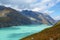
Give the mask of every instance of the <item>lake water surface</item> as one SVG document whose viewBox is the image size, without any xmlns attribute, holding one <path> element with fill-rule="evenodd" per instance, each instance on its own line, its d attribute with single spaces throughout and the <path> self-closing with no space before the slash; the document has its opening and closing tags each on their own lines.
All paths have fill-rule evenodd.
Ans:
<svg viewBox="0 0 60 40">
<path fill-rule="evenodd" d="M 15 26 L 7 28 L 0 28 L 0 40 L 18 40 L 27 36 L 41 31 L 46 28 L 50 27 L 52 26 L 44 25 L 29 25 L 25 26 Z"/>
</svg>

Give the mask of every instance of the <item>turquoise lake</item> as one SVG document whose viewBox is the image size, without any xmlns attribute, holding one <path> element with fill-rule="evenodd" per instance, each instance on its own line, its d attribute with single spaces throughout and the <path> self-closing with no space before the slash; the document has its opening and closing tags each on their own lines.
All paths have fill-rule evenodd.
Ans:
<svg viewBox="0 0 60 40">
<path fill-rule="evenodd" d="M 0 28 L 0 40 L 18 40 L 30 35 L 41 31 L 46 28 L 50 27 L 52 26 L 44 25 L 29 25 L 25 26 L 15 26 L 7 28 Z"/>
</svg>

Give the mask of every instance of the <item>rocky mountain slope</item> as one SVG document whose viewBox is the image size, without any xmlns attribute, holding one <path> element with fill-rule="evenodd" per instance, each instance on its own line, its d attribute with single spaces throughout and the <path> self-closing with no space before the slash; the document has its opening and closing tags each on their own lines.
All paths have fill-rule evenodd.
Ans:
<svg viewBox="0 0 60 40">
<path fill-rule="evenodd" d="M 8 7 L 2 6 L 0 6 L 0 27 L 8 27 L 13 26 L 24 25 L 37 24 L 48 24 L 46 25 L 50 24 L 50 25 L 54 24 L 55 21 L 49 16 L 47 15 L 42 14 L 42 13 L 30 11 L 27 10 L 19 11 L 16 10 Z"/>
<path fill-rule="evenodd" d="M 37 12 L 26 10 L 22 10 L 24 11 L 20 12 L 29 18 L 34 22 L 32 23 L 39 23 L 46 24 L 50 24 L 51 25 L 55 23 L 55 20 L 48 15 L 48 14 Z"/>
<path fill-rule="evenodd" d="M 60 21 L 53 26 L 54 27 L 48 28 L 40 32 L 27 37 L 20 40 L 60 40 Z"/>
<path fill-rule="evenodd" d="M 26 25 L 24 24 L 28 25 L 26 24 L 31 24 L 31 20 L 23 15 L 18 11 L 14 10 L 14 9 L 2 6 L 0 6 L 0 27 L 7 27 L 20 25 Z"/>
</svg>

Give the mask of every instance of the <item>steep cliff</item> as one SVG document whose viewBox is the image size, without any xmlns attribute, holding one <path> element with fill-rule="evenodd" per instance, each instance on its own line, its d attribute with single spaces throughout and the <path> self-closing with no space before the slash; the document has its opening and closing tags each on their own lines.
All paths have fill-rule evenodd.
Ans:
<svg viewBox="0 0 60 40">
<path fill-rule="evenodd" d="M 0 27 L 7 27 L 20 25 L 24 25 L 31 24 L 31 20 L 20 13 L 20 12 L 8 7 L 0 6 Z"/>
</svg>

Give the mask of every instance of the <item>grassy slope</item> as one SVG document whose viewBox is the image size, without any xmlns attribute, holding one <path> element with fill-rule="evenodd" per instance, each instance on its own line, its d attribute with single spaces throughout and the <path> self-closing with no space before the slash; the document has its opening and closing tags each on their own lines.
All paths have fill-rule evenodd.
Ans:
<svg viewBox="0 0 60 40">
<path fill-rule="evenodd" d="M 44 30 L 39 33 L 34 34 L 25 38 L 21 39 L 22 40 L 60 40 L 60 22 L 56 23 L 53 27 L 49 28 L 48 28 Z"/>
</svg>

